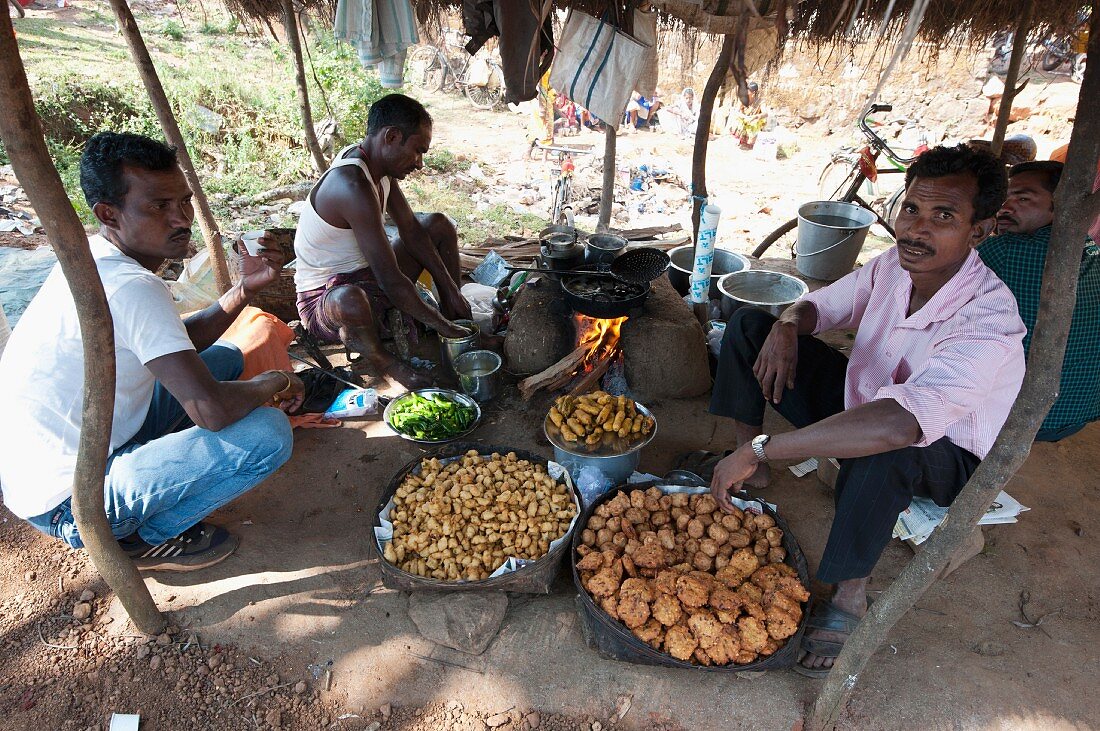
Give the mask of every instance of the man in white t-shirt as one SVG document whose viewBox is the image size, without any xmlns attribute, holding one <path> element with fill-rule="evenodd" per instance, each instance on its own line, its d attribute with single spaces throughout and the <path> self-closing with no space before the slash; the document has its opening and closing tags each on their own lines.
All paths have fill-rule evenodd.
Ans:
<svg viewBox="0 0 1100 731">
<path fill-rule="evenodd" d="M 140 135 L 102 132 L 89 139 L 81 160 L 81 183 L 87 202 L 102 226 L 89 241 L 113 319 L 117 376 L 109 458 L 104 483 L 105 509 L 114 534 L 139 568 L 151 570 L 196 570 L 225 559 L 239 541 L 222 528 L 201 522 L 205 516 L 259 483 L 289 459 L 293 442 L 286 415 L 268 402 L 292 411 L 302 402 L 303 383 L 291 373 L 273 370 L 239 382 L 244 360 L 238 348 L 217 341 L 254 294 L 279 276 L 282 256 L 273 250 L 246 257 L 243 277 L 220 301 L 182 321 L 164 282 L 154 274 L 163 261 L 187 256 L 193 219 L 192 194 L 178 166 L 174 148 Z M 0 406 L 4 427 L 0 440 L 0 483 L 7 508 L 40 530 L 77 548 L 83 546 L 71 509 L 72 482 L 81 430 L 84 358 L 74 299 L 58 265 L 21 318 L 0 361 Z"/>
</svg>

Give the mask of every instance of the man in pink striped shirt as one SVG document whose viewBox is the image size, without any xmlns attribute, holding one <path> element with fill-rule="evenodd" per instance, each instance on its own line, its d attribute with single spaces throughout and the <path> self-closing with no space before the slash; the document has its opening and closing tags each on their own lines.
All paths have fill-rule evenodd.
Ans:
<svg viewBox="0 0 1100 731">
<path fill-rule="evenodd" d="M 728 507 L 730 489 L 767 485 L 769 459 L 798 460 L 827 453 L 843 460 L 836 487 L 836 514 L 816 577 L 836 587 L 833 598 L 815 607 L 797 670 L 817 678 L 827 673 L 844 642 L 867 609 L 866 586 L 872 570 L 890 538 L 895 519 L 917 494 L 949 506 L 991 447 L 1019 391 L 1024 372 L 1023 326 L 1011 291 L 981 260 L 972 248 L 987 237 L 1006 192 L 1005 168 L 990 155 L 961 147 L 935 148 L 922 155 L 907 172 L 905 197 L 896 223 L 897 245 L 839 281 L 809 295 L 786 310 L 778 320 L 759 309 L 741 308 L 727 326 L 711 406 L 712 413 L 735 418 L 738 449 L 716 465 L 711 490 L 721 506 Z M 812 336 L 830 329 L 857 329 L 850 360 Z M 773 437 L 762 433 L 764 407 L 768 402 L 797 429 Z"/>
</svg>

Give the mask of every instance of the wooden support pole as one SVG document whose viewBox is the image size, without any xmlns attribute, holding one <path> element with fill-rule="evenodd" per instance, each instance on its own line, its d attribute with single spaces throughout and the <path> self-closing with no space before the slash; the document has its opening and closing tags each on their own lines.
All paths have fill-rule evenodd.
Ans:
<svg viewBox="0 0 1100 731">
<path fill-rule="evenodd" d="M 1028 365 L 1022 389 L 993 447 L 950 508 L 943 523 L 885 592 L 877 599 L 844 646 L 818 696 L 806 729 L 833 729 L 869 659 L 886 638 L 891 628 L 916 602 L 968 540 L 981 516 L 1027 457 L 1037 431 L 1057 394 L 1066 342 L 1076 299 L 1076 286 L 1083 243 L 1089 225 L 1100 213 L 1100 193 L 1092 192 L 1100 151 L 1100 106 L 1094 102 L 1100 97 L 1100 71 L 1088 67 L 1082 84 L 1064 172 L 1055 195 L 1055 216 L 1042 280 L 1040 306 L 1031 342 Z M 1094 0 L 1088 53 L 1100 58 L 1100 2 Z"/>
<path fill-rule="evenodd" d="M 119 27 L 128 44 L 132 58 L 138 70 L 168 143 L 176 147 L 180 167 L 193 194 L 193 201 L 200 228 L 209 253 L 216 285 L 220 293 L 228 291 L 231 285 L 220 233 L 171 107 L 135 20 L 126 0 L 109 0 Z"/>
<path fill-rule="evenodd" d="M 714 103 L 720 88 L 727 75 L 734 49 L 735 35 L 725 35 L 720 52 L 700 98 L 698 121 L 693 150 L 691 191 L 692 195 L 692 233 L 693 245 L 697 243 L 702 204 L 708 194 L 706 187 L 706 155 L 708 147 Z"/>
<path fill-rule="evenodd" d="M 991 145 L 991 151 L 994 156 L 1000 157 L 1008 125 L 1014 99 L 1018 91 L 1016 84 L 1027 42 L 1027 38 L 1031 23 L 1033 2 L 1028 4 L 1027 9 L 1020 18 L 1013 37 L 1013 46 L 1009 64 L 1004 82 L 1004 92 L 1001 99 L 998 114 Z"/>
<path fill-rule="evenodd" d="M 597 232 L 606 232 L 609 228 L 611 217 L 611 211 L 614 200 L 614 195 L 616 172 L 616 149 L 617 135 L 616 131 L 609 122 L 604 121 L 605 129 L 605 148 L 603 160 L 603 179 L 597 227 Z"/>
<path fill-rule="evenodd" d="M 115 540 L 105 513 L 103 491 L 113 415 L 116 371 L 112 320 L 105 295 L 84 231 L 48 153 L 8 13 L 0 13 L 0 67 L 6 82 L 0 85 L 0 135 L 15 172 L 41 222 L 72 292 L 81 332 L 84 361 L 84 389 L 79 446 L 73 481 L 72 506 L 79 532 L 95 568 L 118 597 L 138 629 L 149 634 L 162 632 L 166 622 L 133 564 Z"/>
<path fill-rule="evenodd" d="M 316 171 L 321 174 L 327 169 L 328 165 L 319 145 L 314 127 L 306 77 L 298 25 L 293 5 L 293 0 L 282 0 L 282 10 L 284 27 L 295 65 L 295 79 L 306 147 L 309 151 Z"/>
</svg>

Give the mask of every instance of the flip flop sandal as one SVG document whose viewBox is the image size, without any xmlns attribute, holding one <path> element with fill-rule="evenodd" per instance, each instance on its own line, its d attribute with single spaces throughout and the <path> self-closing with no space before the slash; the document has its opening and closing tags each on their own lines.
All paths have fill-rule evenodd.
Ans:
<svg viewBox="0 0 1100 731">
<path fill-rule="evenodd" d="M 701 450 L 684 454 L 676 461 L 674 469 L 687 471 L 693 473 L 702 479 L 708 485 L 712 480 L 715 467 L 720 460 L 733 453 L 733 450 L 727 450 L 720 454 Z"/>
<path fill-rule="evenodd" d="M 825 678 L 829 673 L 832 667 L 814 668 L 807 668 L 800 662 L 807 653 L 822 658 L 836 659 L 844 647 L 844 641 L 814 639 L 808 635 L 813 630 L 841 633 L 848 638 L 862 619 L 837 607 L 831 602 L 816 604 L 807 623 L 806 632 L 799 646 L 804 655 L 797 660 L 791 669 L 804 676 L 814 678 Z M 869 598 L 868 607 L 872 604 Z"/>
</svg>

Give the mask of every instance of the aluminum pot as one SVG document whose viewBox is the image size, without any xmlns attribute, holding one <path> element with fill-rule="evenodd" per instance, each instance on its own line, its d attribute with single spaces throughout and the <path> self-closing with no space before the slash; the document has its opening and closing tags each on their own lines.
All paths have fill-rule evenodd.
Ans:
<svg viewBox="0 0 1100 731">
<path fill-rule="evenodd" d="M 783 273 L 760 270 L 748 270 L 735 272 L 722 276 L 718 283 L 718 287 L 721 294 L 721 307 L 723 319 L 728 321 L 735 311 L 745 305 L 756 306 L 777 317 L 789 306 L 808 292 L 808 286 L 800 279 Z"/>
<path fill-rule="evenodd" d="M 567 468 L 575 483 L 580 470 L 589 466 L 596 467 L 616 485 L 625 484 L 629 476 L 636 470 L 640 460 L 641 450 L 652 441 L 657 432 L 656 420 L 653 429 L 647 437 L 633 446 L 627 453 L 604 455 L 585 452 L 583 442 L 571 447 L 561 438 L 561 434 L 547 415 L 544 421 L 544 432 L 554 449 L 555 461 Z M 641 404 L 636 404 L 637 412 L 653 418 L 652 412 Z"/>
<path fill-rule="evenodd" d="M 458 376 L 460 387 L 464 393 L 479 402 L 485 402 L 495 397 L 498 393 L 502 359 L 500 355 L 490 350 L 472 350 L 461 354 L 454 361 L 454 369 Z"/>
<path fill-rule="evenodd" d="M 670 282 L 681 296 L 687 295 L 690 288 L 690 276 L 694 261 L 694 245 L 688 244 L 669 250 L 670 264 L 668 274 Z M 712 300 L 722 298 L 718 287 L 718 281 L 724 274 L 751 269 L 751 262 L 746 256 L 728 250 L 715 248 L 709 296 Z"/>
<path fill-rule="evenodd" d="M 455 374 L 454 361 L 462 353 L 480 348 L 480 327 L 471 320 L 455 320 L 454 323 L 469 330 L 470 334 L 457 338 L 439 337 L 441 352 L 441 363 L 444 368 L 444 372 L 449 375 Z"/>
<path fill-rule="evenodd" d="M 627 240 L 623 237 L 612 234 L 599 233 L 588 236 L 586 244 L 585 257 L 585 264 L 589 266 L 608 265 L 624 251 L 627 245 Z"/>
</svg>

